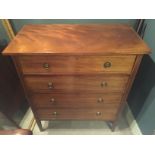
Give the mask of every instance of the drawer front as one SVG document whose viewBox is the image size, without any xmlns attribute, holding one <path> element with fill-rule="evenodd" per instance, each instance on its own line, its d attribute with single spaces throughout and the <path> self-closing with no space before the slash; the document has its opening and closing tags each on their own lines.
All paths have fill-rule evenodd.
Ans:
<svg viewBox="0 0 155 155">
<path fill-rule="evenodd" d="M 60 109 L 56 108 L 58 109 L 38 109 L 37 111 L 38 117 L 42 120 L 74 120 L 115 120 L 116 115 L 117 111 L 117 109 L 100 109 L 102 108 L 94 109 Z"/>
<path fill-rule="evenodd" d="M 90 76 L 86 75 L 87 76 L 25 76 L 24 79 L 26 85 L 28 90 L 31 92 L 40 92 L 45 93 L 43 92 L 51 93 L 55 92 L 62 93 L 66 92 L 75 93 L 79 93 L 83 91 L 85 93 L 92 93 L 111 92 L 124 92 L 125 87 L 128 80 L 128 76 L 118 76 L 94 75 Z"/>
<path fill-rule="evenodd" d="M 36 108 L 87 108 L 85 107 L 92 108 L 98 107 L 111 108 L 118 108 L 120 104 L 122 96 L 121 94 L 57 94 L 51 93 L 53 94 L 33 94 L 31 97 L 31 101 Z"/>
<path fill-rule="evenodd" d="M 135 56 L 131 55 L 132 56 L 23 56 L 19 57 L 19 60 L 24 74 L 78 74 L 83 73 L 81 74 L 96 73 L 121 73 L 130 74 L 131 71 L 135 60 Z"/>
</svg>

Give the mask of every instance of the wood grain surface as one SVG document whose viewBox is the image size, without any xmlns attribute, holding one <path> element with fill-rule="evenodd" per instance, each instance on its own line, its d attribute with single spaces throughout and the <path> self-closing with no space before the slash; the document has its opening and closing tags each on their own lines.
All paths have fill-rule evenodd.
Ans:
<svg viewBox="0 0 155 155">
<path fill-rule="evenodd" d="M 150 50 L 144 42 L 136 33 L 130 26 L 121 24 L 91 24 L 87 25 L 85 24 L 81 25 L 75 24 L 53 24 L 47 25 L 41 24 L 43 25 L 25 25 L 21 30 L 11 42 L 4 51 L 3 54 L 11 55 L 18 54 L 25 54 L 23 55 L 30 54 L 76 54 L 80 53 L 85 54 L 89 54 L 93 53 L 98 54 L 113 54 L 118 53 L 123 54 L 141 54 L 148 53 Z"/>
<path fill-rule="evenodd" d="M 122 96 L 122 94 L 118 93 L 109 93 L 105 94 L 101 93 L 97 94 L 82 94 L 74 93 L 76 94 L 71 93 L 59 94 L 55 93 L 47 94 L 42 94 L 38 93 L 40 94 L 32 94 L 30 98 L 31 98 L 32 104 L 37 108 L 91 108 L 89 107 L 93 108 L 97 107 L 100 108 L 107 107 L 111 108 L 116 107 L 114 108 L 119 107 Z"/>
<path fill-rule="evenodd" d="M 58 74 L 56 75 L 67 74 L 88 74 L 107 73 L 117 73 L 130 74 L 134 64 L 136 55 L 124 56 L 97 56 L 93 55 L 95 56 L 21 56 L 18 58 L 22 68 L 23 74 L 36 74 L 49 75 L 49 74 L 53 75 Z M 105 67 L 106 63 L 110 63 L 110 67 Z M 44 65 L 48 65 L 46 69 Z"/>
<path fill-rule="evenodd" d="M 106 109 L 97 108 L 81 109 L 64 109 L 54 108 L 56 109 L 50 108 L 52 109 L 37 109 L 37 111 L 38 115 L 41 120 L 73 120 L 114 120 L 116 113 L 117 109 L 106 108 Z M 98 112 L 100 113 L 99 115 L 97 114 Z M 56 116 L 55 114 L 56 112 Z"/>
<path fill-rule="evenodd" d="M 91 75 L 93 76 L 85 75 L 86 76 L 80 75 L 82 76 L 25 76 L 24 79 L 26 86 L 28 90 L 29 91 L 34 93 L 38 92 L 43 93 L 50 93 L 54 92 L 65 93 L 81 93 L 79 92 L 88 93 L 93 93 L 119 92 L 124 92 L 126 85 L 126 84 L 128 80 L 128 76 L 121 76 L 97 75 Z M 52 86 L 49 86 L 49 84 L 51 85 L 52 83 Z"/>
<path fill-rule="evenodd" d="M 43 24 L 39 25 L 25 25 L 3 52 L 4 55 L 11 55 L 13 59 L 25 91 L 25 93 L 29 101 L 36 120 L 40 130 L 43 130 L 41 123 L 41 120 L 102 120 L 110 121 L 114 127 L 125 104 L 126 99 L 134 79 L 140 63 L 141 58 L 143 54 L 147 54 L 151 51 L 146 44 L 130 26 L 121 24 L 85 24 L 81 25 L 75 24 L 56 24 L 46 25 Z M 101 102 L 98 102 L 99 98 Z"/>
</svg>

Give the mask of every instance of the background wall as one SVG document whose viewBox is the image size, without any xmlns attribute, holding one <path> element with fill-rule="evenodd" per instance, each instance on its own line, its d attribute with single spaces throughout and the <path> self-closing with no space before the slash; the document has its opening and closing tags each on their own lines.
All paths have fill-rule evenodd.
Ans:
<svg viewBox="0 0 155 155">
<path fill-rule="evenodd" d="M 9 42 L 9 38 L 3 26 L 1 20 L 0 22 L 0 113 L 1 111 L 0 119 L 5 120 L 3 114 L 2 116 L 2 112 L 10 118 L 11 118 L 17 123 L 19 123 L 23 117 L 25 113 L 28 108 L 28 106 L 23 90 L 19 81 L 18 74 L 17 76 L 16 70 L 12 61 L 10 57 L 8 56 L 3 56 L 1 52 Z M 4 128 L 8 128 L 4 125 L 3 126 Z"/>
<path fill-rule="evenodd" d="M 148 56 L 144 56 L 137 75 L 135 81 L 128 99 L 128 102 L 133 113 L 141 130 L 143 134 L 155 134 L 155 20 L 148 19 L 150 20 L 146 20 L 145 22 L 147 25 L 144 37 L 144 39 L 152 50 L 151 52 L 153 52 Z"/>
<path fill-rule="evenodd" d="M 36 20 L 32 19 L 12 19 L 11 21 L 11 25 L 12 24 L 15 31 L 16 32 L 17 32 L 21 29 L 23 25 L 28 24 L 44 24 L 42 23 L 49 24 L 56 24 L 60 23 L 65 24 L 80 24 L 97 23 L 121 23 L 128 24 L 134 26 L 136 20 L 132 19 L 34 19 Z"/>
<path fill-rule="evenodd" d="M 134 26 L 136 20 L 132 19 L 11 19 L 10 21 L 13 28 L 16 34 L 25 24 L 56 24 L 60 23 L 67 24 L 79 24 L 96 23 L 121 23 L 128 24 L 132 26 Z M 1 20 L 0 21 L 0 44 L 1 46 L 3 45 L 7 45 L 5 44 L 9 43 L 9 39 L 5 30 L 3 27 Z"/>
<path fill-rule="evenodd" d="M 0 21 L 0 46 L 6 46 L 6 45 L 9 41 L 9 37 L 8 37 L 6 32 L 2 24 L 1 19 Z"/>
<path fill-rule="evenodd" d="M 145 34 L 144 39 L 148 44 L 149 46 L 152 50 L 150 55 L 153 61 L 155 62 L 155 19 L 149 19 L 144 22 L 147 23 L 147 26 Z"/>
</svg>

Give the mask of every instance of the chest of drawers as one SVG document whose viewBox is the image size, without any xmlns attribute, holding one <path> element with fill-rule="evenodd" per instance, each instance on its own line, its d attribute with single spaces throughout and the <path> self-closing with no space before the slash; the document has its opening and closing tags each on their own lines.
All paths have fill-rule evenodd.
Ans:
<svg viewBox="0 0 155 155">
<path fill-rule="evenodd" d="M 122 110 L 139 66 L 142 56 L 149 53 L 149 49 L 146 44 L 142 41 L 130 26 L 117 24 L 113 25 L 94 24 L 90 25 L 52 24 L 54 25 L 25 25 L 22 29 L 4 51 L 3 54 L 11 56 L 14 62 L 25 91 L 25 95 L 26 95 L 31 107 L 40 130 L 43 130 L 41 123 L 41 120 L 101 120 L 109 122 L 113 129 Z"/>
</svg>

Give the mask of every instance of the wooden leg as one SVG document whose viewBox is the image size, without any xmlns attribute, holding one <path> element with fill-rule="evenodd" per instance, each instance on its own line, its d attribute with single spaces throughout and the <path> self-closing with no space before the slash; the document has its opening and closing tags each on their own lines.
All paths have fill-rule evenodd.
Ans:
<svg viewBox="0 0 155 155">
<path fill-rule="evenodd" d="M 115 131 L 116 123 L 117 122 L 108 121 L 107 124 L 113 133 Z"/>
<path fill-rule="evenodd" d="M 42 126 L 41 121 L 37 116 L 37 114 L 33 107 L 31 107 L 31 109 L 34 115 L 34 117 L 38 126 L 40 131 L 44 131 L 43 127 Z"/>
</svg>

